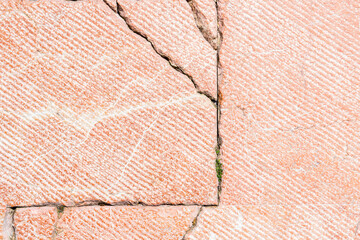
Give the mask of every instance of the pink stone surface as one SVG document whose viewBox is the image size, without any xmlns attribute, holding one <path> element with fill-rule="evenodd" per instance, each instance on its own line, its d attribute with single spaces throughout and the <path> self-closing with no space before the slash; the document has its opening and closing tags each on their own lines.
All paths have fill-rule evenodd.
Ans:
<svg viewBox="0 0 360 240">
<path fill-rule="evenodd" d="M 10 206 L 24 206 L 48 203 L 71 205 L 88 201 L 123 202 L 142 202 L 148 204 L 217 204 L 217 181 L 214 163 L 216 140 L 216 107 L 207 97 L 197 92 L 191 80 L 170 66 L 168 62 L 159 56 L 147 41 L 130 30 L 122 19 L 103 2 L 98 0 L 73 2 L 60 0 L 55 2 L 45 0 L 41 1 L 1 1 L 0 42 L 1 108 L 0 193 L 4 202 Z"/>
<path fill-rule="evenodd" d="M 169 206 L 149 207 L 135 206 L 131 207 L 127 206 L 100 206 L 96 207 L 66 208 L 57 225 L 58 233 L 55 238 L 60 240 L 71 239 L 105 239 L 110 240 L 121 239 L 125 240 L 136 239 L 153 239 L 170 240 L 181 239 L 192 224 L 199 211 L 199 207 L 194 206 L 190 207 L 184 206 Z"/>
<path fill-rule="evenodd" d="M 216 4 L 214 0 L 187 0 L 191 7 L 195 18 L 196 23 L 198 27 L 207 41 L 209 42 L 211 46 L 215 49 L 217 48 L 217 15 Z"/>
<path fill-rule="evenodd" d="M 167 1 L 169 0 L 156 0 L 158 1 L 148 0 L 137 1 L 131 0 L 122 0 L 118 2 L 121 7 L 121 15 L 127 20 L 129 25 L 136 31 L 147 37 L 157 50 L 160 53 L 170 59 L 171 63 L 179 67 L 187 74 L 191 76 L 201 92 L 207 93 L 214 98 L 216 98 L 216 72 L 216 52 L 202 35 L 197 26 L 190 6 L 185 0 Z"/>
<path fill-rule="evenodd" d="M 197 219 L 196 227 L 192 231 L 187 234 L 186 240 L 193 240 L 212 239 L 217 240 L 234 239 L 312 239 L 317 240 L 324 239 L 360 239 L 360 233 L 358 228 L 358 224 L 360 217 L 360 210 L 359 205 L 323 204 L 307 204 L 303 205 L 252 205 L 222 206 L 211 208 L 203 208 L 200 215 Z"/>
<path fill-rule="evenodd" d="M 0 239 L 3 239 L 4 237 L 4 231 L 5 233 L 4 224 L 6 210 L 6 208 L 2 203 L 4 202 L 0 201 Z"/>
<path fill-rule="evenodd" d="M 117 10 L 117 0 L 104 0 L 104 1 L 112 10 L 116 12 Z"/>
<path fill-rule="evenodd" d="M 359 157 L 360 147 L 359 116 L 360 70 L 359 11 L 359 4 L 355 1 L 344 1 L 344 6 L 338 1 L 323 0 L 312 3 L 301 1 L 272 1 L 264 3 L 257 1 L 224 1 L 220 3 L 223 37 L 220 58 L 223 73 L 220 85 L 222 96 L 221 132 L 223 143 L 222 148 L 224 169 L 223 186 L 221 201 L 225 204 L 350 204 L 359 203 L 360 195 L 360 166 Z"/>
<path fill-rule="evenodd" d="M 308 1 L 167 0 L 91 0 L 87 1 L 43 0 L 0 0 L 0 213 L 1 239 L 184 239 L 188 240 L 285 239 L 360 239 L 360 36 L 360 2 L 355 0 L 330 0 Z M 219 193 L 215 160 L 221 159 L 223 174 Z M 219 96 L 220 115 L 217 119 L 216 96 Z M 217 133 L 221 138 L 221 150 L 217 150 Z M 66 205 L 64 212 L 58 212 L 57 205 Z"/>
<path fill-rule="evenodd" d="M 360 211 L 359 204 L 360 195 L 359 178 L 360 169 L 359 158 L 360 147 L 359 120 L 359 65 L 359 5 L 357 1 L 244 1 L 220 0 L 219 7 L 223 40 L 220 53 L 221 75 L 220 81 L 221 101 L 221 119 L 220 128 L 222 140 L 221 157 L 224 169 L 220 206 L 213 208 L 204 208 L 198 218 L 196 227 L 187 235 L 187 239 L 360 239 L 359 230 Z"/>
<path fill-rule="evenodd" d="M 26 240 L 24 239 L 31 240 L 29 239 L 38 240 L 42 240 L 53 239 L 55 232 L 55 225 L 57 221 L 58 216 L 56 207 L 36 207 L 34 208 L 20 208 L 15 211 L 14 218 L 14 225 L 16 237 L 17 240 Z"/>
</svg>

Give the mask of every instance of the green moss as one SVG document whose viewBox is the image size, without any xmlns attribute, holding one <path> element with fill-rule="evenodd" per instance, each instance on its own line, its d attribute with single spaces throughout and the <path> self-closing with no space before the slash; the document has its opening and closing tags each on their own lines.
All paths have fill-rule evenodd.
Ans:
<svg viewBox="0 0 360 240">
<path fill-rule="evenodd" d="M 218 181 L 221 182 L 222 180 L 223 170 L 221 161 L 218 157 L 216 160 L 216 169 Z"/>
<path fill-rule="evenodd" d="M 222 164 L 221 161 L 220 148 L 218 145 L 215 149 L 216 155 L 217 155 L 216 162 L 216 169 L 217 177 L 220 184 L 222 180 L 223 170 Z"/>
<path fill-rule="evenodd" d="M 63 206 L 58 206 L 57 208 L 57 212 L 59 216 L 63 213 L 65 207 Z"/>
<path fill-rule="evenodd" d="M 220 155 L 220 151 L 218 147 L 214 150 L 216 151 L 216 155 L 219 156 Z"/>
</svg>

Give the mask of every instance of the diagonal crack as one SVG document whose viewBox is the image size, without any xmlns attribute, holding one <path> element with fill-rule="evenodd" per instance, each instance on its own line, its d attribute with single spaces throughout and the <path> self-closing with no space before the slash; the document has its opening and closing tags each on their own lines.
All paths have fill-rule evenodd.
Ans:
<svg viewBox="0 0 360 240">
<path fill-rule="evenodd" d="M 212 36 L 211 32 L 210 27 L 206 22 L 204 14 L 200 12 L 197 5 L 194 1 L 195 0 L 186 0 L 187 2 L 190 6 L 192 10 L 196 24 L 200 32 L 204 38 L 211 46 L 214 50 L 217 50 L 218 45 L 217 44 L 217 37 Z"/>
<path fill-rule="evenodd" d="M 191 233 L 196 226 L 197 224 L 198 218 L 200 215 L 202 211 L 203 207 L 200 207 L 200 208 L 197 214 L 194 219 L 193 218 L 192 225 L 190 227 L 185 233 L 181 239 L 184 240 L 185 240 L 187 235 Z"/>
<path fill-rule="evenodd" d="M 130 23 L 129 19 L 125 16 L 123 8 L 121 6 L 117 0 L 116 3 L 116 11 L 109 5 L 107 1 L 103 0 L 106 5 L 114 12 L 122 18 L 128 27 L 131 31 L 145 39 L 148 43 L 149 42 L 155 52 L 169 63 L 172 68 L 186 76 L 193 84 L 198 93 L 203 95 L 210 99 L 214 104 L 217 104 L 217 101 L 214 96 L 213 96 L 209 93 L 205 91 L 200 91 L 198 86 L 192 76 L 186 73 L 185 72 L 182 68 L 174 64 L 170 58 L 159 51 L 149 39 L 147 36 L 134 29 Z"/>
<path fill-rule="evenodd" d="M 210 99 L 216 106 L 217 110 L 216 122 L 217 126 L 217 145 L 215 150 L 216 152 L 215 166 L 218 180 L 218 205 L 220 202 L 220 196 L 222 187 L 222 182 L 223 168 L 221 160 L 221 149 L 222 141 L 220 133 L 221 104 L 222 96 L 221 91 L 219 87 L 220 82 L 222 73 L 220 61 L 220 49 L 222 41 L 222 21 L 220 17 L 219 11 L 218 0 L 215 0 L 216 13 L 217 29 L 216 43 L 214 48 L 217 52 L 217 58 L 216 80 L 217 94 L 216 99 L 209 93 L 200 91 L 197 84 L 192 77 L 188 74 L 184 72 L 184 70 L 172 63 L 171 59 L 157 50 L 153 43 L 148 39 L 148 37 L 139 32 L 135 29 L 129 23 L 129 19 L 125 16 L 124 11 L 118 1 L 116 1 L 116 10 L 112 7 L 110 5 L 107 0 L 103 0 L 108 7 L 122 18 L 130 30 L 143 38 L 148 42 L 149 42 L 155 52 L 164 59 L 177 71 L 181 73 L 186 76 L 192 82 L 198 93 L 204 95 Z M 186 0 L 192 9 L 198 25 L 200 31 L 206 39 L 204 32 L 200 28 L 196 19 L 199 18 L 197 13 L 196 7 L 193 3 L 193 0 Z"/>
</svg>

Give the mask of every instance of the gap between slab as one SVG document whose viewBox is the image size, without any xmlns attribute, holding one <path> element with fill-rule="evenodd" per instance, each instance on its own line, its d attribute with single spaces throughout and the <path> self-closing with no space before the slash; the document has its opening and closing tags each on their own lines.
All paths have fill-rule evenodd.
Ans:
<svg viewBox="0 0 360 240">
<path fill-rule="evenodd" d="M 17 208 L 27 208 L 50 207 L 56 207 L 59 220 L 64 209 L 65 208 L 69 208 L 91 206 L 138 206 L 151 207 L 174 206 L 201 206 L 189 229 L 185 233 L 182 239 L 183 239 L 197 226 L 197 220 L 201 213 L 204 207 L 218 207 L 220 200 L 222 177 L 223 170 L 221 160 L 221 148 L 222 142 L 220 132 L 221 102 L 222 99 L 219 84 L 221 72 L 221 68 L 219 58 L 220 48 L 222 40 L 221 27 L 220 28 L 221 21 L 219 16 L 218 1 L 215 0 L 217 16 L 217 28 L 218 32 L 217 41 L 217 67 L 216 76 L 217 94 L 216 99 L 208 93 L 199 91 L 197 85 L 191 76 L 187 74 L 180 68 L 172 64 L 169 58 L 157 52 L 153 44 L 144 36 L 133 30 L 126 20 L 120 13 L 121 6 L 116 2 L 117 6 L 116 13 L 106 1 L 104 2 L 109 8 L 120 16 L 126 23 L 130 30 L 142 37 L 151 44 L 155 52 L 156 52 L 164 59 L 176 70 L 188 77 L 194 85 L 198 93 L 206 96 L 216 105 L 217 111 L 217 141 L 216 156 L 217 154 L 216 163 L 216 168 L 218 179 L 218 204 L 214 205 L 186 204 L 166 204 L 150 205 L 138 202 L 139 203 L 122 202 L 111 204 L 99 201 L 84 202 L 69 206 L 65 206 L 57 203 L 48 203 L 36 205 L 22 206 L 15 206 L 7 207 L 4 223 L 4 235 L 10 239 L 16 239 L 16 233 L 14 225 L 14 215 Z M 54 227 L 52 238 L 56 237 L 56 223 Z"/>
</svg>

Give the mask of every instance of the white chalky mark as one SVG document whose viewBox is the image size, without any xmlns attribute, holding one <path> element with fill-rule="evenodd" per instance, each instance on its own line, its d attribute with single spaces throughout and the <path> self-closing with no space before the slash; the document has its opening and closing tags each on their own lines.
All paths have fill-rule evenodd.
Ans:
<svg viewBox="0 0 360 240">
<path fill-rule="evenodd" d="M 211 232 L 209 239 L 210 240 L 217 240 L 218 238 L 217 234 L 216 234 L 213 232 Z"/>
<path fill-rule="evenodd" d="M 242 215 L 239 215 L 238 219 L 237 219 L 236 223 L 235 227 L 236 225 L 236 230 L 240 230 L 238 231 L 242 230 L 244 219 Z"/>
</svg>

